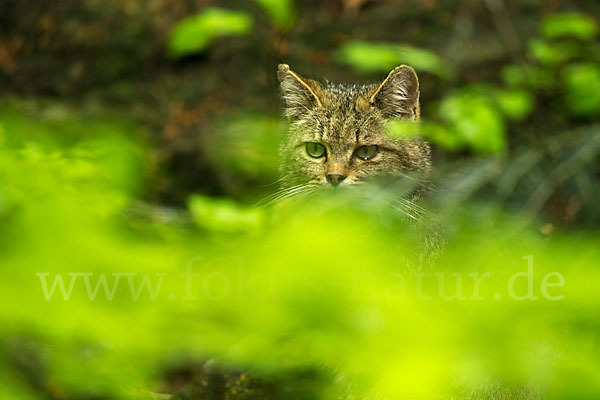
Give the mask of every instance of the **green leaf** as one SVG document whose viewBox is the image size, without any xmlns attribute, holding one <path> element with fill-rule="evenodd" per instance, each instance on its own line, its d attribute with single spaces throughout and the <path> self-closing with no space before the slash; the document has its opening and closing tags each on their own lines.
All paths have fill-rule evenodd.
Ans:
<svg viewBox="0 0 600 400">
<path fill-rule="evenodd" d="M 264 9 L 276 26 L 281 29 L 289 28 L 293 23 L 296 14 L 292 0 L 256 0 Z"/>
<path fill-rule="evenodd" d="M 422 136 L 432 143 L 433 143 L 451 151 L 456 151 L 466 146 L 460 136 L 447 126 L 432 122 L 423 122 L 421 128 Z"/>
<path fill-rule="evenodd" d="M 263 219 L 263 215 L 259 209 L 241 207 L 231 200 L 227 199 L 215 199 L 198 195 L 193 195 L 188 202 L 188 207 L 194 221 L 199 226 L 211 232 L 233 233 L 252 232 L 257 231 L 260 227 Z"/>
<path fill-rule="evenodd" d="M 349 65 L 358 71 L 363 73 L 382 72 L 388 72 L 396 66 L 403 64 L 409 65 L 420 71 L 425 71 L 440 76 L 444 76 L 448 75 L 450 71 L 450 67 L 443 62 L 438 56 L 427 50 L 407 46 L 383 43 L 375 43 L 359 41 L 352 41 L 345 44 L 336 51 L 336 58 L 340 61 Z"/>
<path fill-rule="evenodd" d="M 536 39 L 529 41 L 528 46 L 530 55 L 543 64 L 547 64 L 549 65 L 562 63 L 568 60 L 577 54 L 577 49 L 574 45 L 574 43 L 566 42 L 553 43 L 540 39 Z"/>
<path fill-rule="evenodd" d="M 504 151 L 506 147 L 506 137 L 504 123 L 502 116 L 489 100 L 486 96 L 467 92 L 463 92 L 450 96 L 443 100 L 440 106 L 440 115 L 450 126 L 456 135 L 460 143 L 469 148 L 478 154 L 498 153 Z"/>
<path fill-rule="evenodd" d="M 385 127 L 388 135 L 400 139 L 408 139 L 420 136 L 442 147 L 452 151 L 468 148 L 478 154 L 498 153 L 504 150 L 506 146 L 504 125 L 502 116 L 492 101 L 489 94 L 489 88 L 480 87 L 451 96 L 443 100 L 440 107 L 440 114 L 447 124 L 442 124 L 431 122 L 418 122 L 403 120 L 393 120 L 388 122 Z M 526 115 L 531 106 L 524 97 L 529 93 L 522 91 L 503 91 L 498 94 L 506 104 L 508 112 L 518 116 Z"/>
<path fill-rule="evenodd" d="M 175 57 L 179 57 L 194 53 L 200 52 L 208 47 L 216 38 L 224 36 L 241 35 L 246 34 L 252 28 L 253 22 L 249 16 L 241 12 L 215 8 L 211 8 L 206 10 L 200 14 L 188 17 L 179 22 L 171 31 L 168 42 L 168 50 L 171 55 Z"/>
<path fill-rule="evenodd" d="M 573 37 L 582 40 L 590 40 L 597 36 L 598 31 L 598 27 L 594 19 L 589 16 L 576 13 L 563 13 L 561 14 L 556 14 L 545 18 L 542 24 L 542 31 L 545 37 L 552 39 L 566 37 Z"/>
<path fill-rule="evenodd" d="M 508 118 L 515 120 L 521 120 L 527 117 L 532 112 L 535 105 L 534 99 L 530 92 L 522 89 L 503 89 L 494 91 L 494 98 L 502 111 Z"/>
<path fill-rule="evenodd" d="M 569 110 L 575 115 L 590 116 L 600 113 L 600 66 L 592 63 L 583 63 L 568 66 L 565 70 L 562 76 L 566 91 L 566 103 Z"/>
</svg>

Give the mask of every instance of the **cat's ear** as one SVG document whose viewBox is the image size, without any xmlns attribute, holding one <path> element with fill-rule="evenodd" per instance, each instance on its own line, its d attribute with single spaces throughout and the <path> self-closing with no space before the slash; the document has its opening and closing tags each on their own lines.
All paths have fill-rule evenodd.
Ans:
<svg viewBox="0 0 600 400">
<path fill-rule="evenodd" d="M 279 64 L 277 74 L 280 82 L 282 93 L 287 105 L 286 114 L 290 120 L 296 119 L 308 111 L 318 108 L 323 106 L 324 95 L 323 90 L 318 82 L 310 79 L 304 78 L 295 72 L 291 70 L 289 66 L 285 64 Z"/>
<path fill-rule="evenodd" d="M 387 78 L 380 83 L 369 95 L 369 101 L 372 107 L 379 109 L 386 118 L 395 117 L 401 117 L 415 119 L 419 119 L 419 84 L 417 75 L 414 68 L 404 65 L 397 67 L 388 74 Z"/>
</svg>

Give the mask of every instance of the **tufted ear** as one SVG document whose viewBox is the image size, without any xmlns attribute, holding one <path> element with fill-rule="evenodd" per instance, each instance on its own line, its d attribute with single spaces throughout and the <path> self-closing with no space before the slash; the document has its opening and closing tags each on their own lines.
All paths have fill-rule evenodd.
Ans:
<svg viewBox="0 0 600 400">
<path fill-rule="evenodd" d="M 397 67 L 388 74 L 387 78 L 380 83 L 369 95 L 369 101 L 372 106 L 379 109 L 386 118 L 397 117 L 401 117 L 415 119 L 419 119 L 419 84 L 417 74 L 413 68 L 405 65 Z"/>
<path fill-rule="evenodd" d="M 291 120 L 299 118 L 303 114 L 313 109 L 318 108 L 323 106 L 324 96 L 323 90 L 318 82 L 310 79 L 304 78 L 295 72 L 291 70 L 289 66 L 285 64 L 279 64 L 277 73 L 283 96 L 286 102 L 286 115 Z"/>
</svg>

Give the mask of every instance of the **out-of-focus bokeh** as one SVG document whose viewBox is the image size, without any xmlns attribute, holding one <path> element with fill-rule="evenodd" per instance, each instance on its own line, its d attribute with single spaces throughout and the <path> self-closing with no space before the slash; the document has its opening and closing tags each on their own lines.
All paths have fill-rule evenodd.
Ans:
<svg viewBox="0 0 600 400">
<path fill-rule="evenodd" d="M 0 361 L 0 397 L 10 399 L 363 399 L 600 398 L 599 297 L 600 232 L 600 5 L 597 1 L 291 0 L 210 1 L 206 0 L 0 0 Z M 422 121 L 417 129 L 433 146 L 433 192 L 420 206 L 399 201 L 395 186 L 358 191 L 332 190 L 294 201 L 274 202 L 278 188 L 278 146 L 287 129 L 275 71 L 281 61 L 309 78 L 339 82 L 378 81 L 399 64 L 413 65 L 420 77 Z M 414 135 L 414 126 L 390 125 L 390 135 Z"/>
</svg>

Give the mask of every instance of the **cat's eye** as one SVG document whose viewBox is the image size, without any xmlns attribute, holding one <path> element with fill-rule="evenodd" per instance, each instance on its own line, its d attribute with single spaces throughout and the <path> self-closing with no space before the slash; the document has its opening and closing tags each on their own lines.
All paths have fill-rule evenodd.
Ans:
<svg viewBox="0 0 600 400">
<path fill-rule="evenodd" d="M 359 158 L 363 160 L 369 160 L 375 156 L 378 152 L 378 146 L 376 145 L 366 145 L 358 147 L 355 151 L 355 155 Z"/>
<path fill-rule="evenodd" d="M 326 149 L 325 148 L 322 144 L 314 142 L 310 142 L 306 143 L 306 151 L 309 156 L 313 158 L 319 158 L 323 157 L 326 153 Z"/>
</svg>

